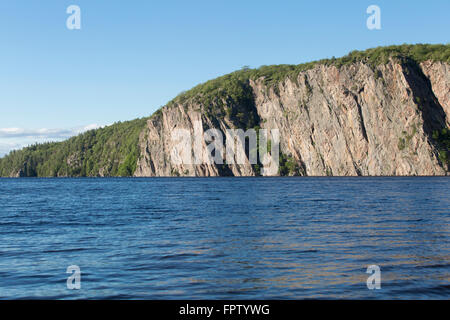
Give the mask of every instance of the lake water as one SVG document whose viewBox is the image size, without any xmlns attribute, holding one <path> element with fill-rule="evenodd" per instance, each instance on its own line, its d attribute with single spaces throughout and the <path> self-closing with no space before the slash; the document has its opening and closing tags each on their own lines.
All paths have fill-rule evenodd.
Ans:
<svg viewBox="0 0 450 320">
<path fill-rule="evenodd" d="M 0 179 L 0 299 L 29 298 L 66 299 L 88 298 L 111 299 L 266 299 L 342 298 L 351 299 L 450 299 L 450 181 L 448 177 L 383 178 L 141 178 L 69 179 Z M 66 283 L 67 277 L 66 268 L 75 264 L 81 269 L 81 290 L 68 290 Z M 366 272 L 368 265 L 378 265 L 381 270 L 381 290 L 369 290 L 365 282 L 369 276 Z"/>
</svg>

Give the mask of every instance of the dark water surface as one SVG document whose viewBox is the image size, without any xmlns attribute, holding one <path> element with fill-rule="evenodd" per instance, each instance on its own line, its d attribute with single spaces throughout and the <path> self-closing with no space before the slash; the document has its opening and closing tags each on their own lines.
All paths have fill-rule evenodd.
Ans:
<svg viewBox="0 0 450 320">
<path fill-rule="evenodd" d="M 305 298 L 450 299 L 450 178 L 232 178 L 76 179 L 0 179 L 0 298 L 31 298 L 70 299 L 74 298 L 171 299 L 300 299 Z M 81 269 L 81 290 L 69 290 L 66 286 L 66 267 L 77 264 Z M 369 265 L 379 265 L 381 269 L 381 290 L 368 290 L 366 269 Z"/>
</svg>

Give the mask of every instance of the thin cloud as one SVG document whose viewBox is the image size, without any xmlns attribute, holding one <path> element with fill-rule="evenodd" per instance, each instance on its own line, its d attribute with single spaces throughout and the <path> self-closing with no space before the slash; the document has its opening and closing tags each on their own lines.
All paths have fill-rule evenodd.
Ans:
<svg viewBox="0 0 450 320">
<path fill-rule="evenodd" d="M 39 143 L 64 140 L 84 132 L 102 127 L 96 124 L 90 124 L 85 126 L 68 129 L 54 129 L 44 128 L 36 129 L 14 128 L 0 128 L 0 157 L 1 157 L 9 153 L 10 151 L 20 149 L 35 143 Z"/>
<path fill-rule="evenodd" d="M 34 139 L 32 138 L 41 139 L 62 139 L 70 137 L 84 132 L 90 130 L 95 129 L 101 127 L 96 124 L 92 124 L 82 127 L 78 127 L 70 129 L 51 129 L 45 128 L 35 129 L 13 128 L 0 128 L 0 138 L 25 138 Z"/>
</svg>

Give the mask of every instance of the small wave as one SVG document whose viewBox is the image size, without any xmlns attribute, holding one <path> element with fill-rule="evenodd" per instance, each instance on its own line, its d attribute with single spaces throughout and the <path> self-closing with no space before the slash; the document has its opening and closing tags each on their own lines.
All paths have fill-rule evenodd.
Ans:
<svg viewBox="0 0 450 320">
<path fill-rule="evenodd" d="M 434 264 L 432 265 L 428 265 L 418 266 L 415 268 L 432 268 L 430 269 L 439 268 L 450 268 L 450 264 Z"/>
<path fill-rule="evenodd" d="M 62 249 L 46 250 L 42 252 L 47 253 L 54 253 L 71 252 L 75 252 L 80 251 L 89 250 L 89 248 L 72 248 L 70 249 Z"/>
<path fill-rule="evenodd" d="M 180 254 L 174 254 L 164 255 L 160 257 L 159 256 L 159 260 L 174 259 L 183 258 L 187 258 L 194 257 L 198 256 L 198 254 L 188 253 L 182 253 Z"/>
</svg>

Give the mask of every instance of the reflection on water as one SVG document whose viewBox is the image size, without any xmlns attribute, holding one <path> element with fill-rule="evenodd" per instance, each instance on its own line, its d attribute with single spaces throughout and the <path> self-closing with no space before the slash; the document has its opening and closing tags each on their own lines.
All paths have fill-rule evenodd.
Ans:
<svg viewBox="0 0 450 320">
<path fill-rule="evenodd" d="M 450 180 L 446 178 L 428 178 L 280 178 L 84 179 L 0 179 L 0 298 L 61 298 L 238 299 L 365 298 L 450 299 L 450 199 Z M 80 266 L 82 274 L 82 290 L 66 289 L 66 267 L 74 264 Z M 382 273 L 382 290 L 368 290 L 366 268 L 373 264 L 380 265 Z"/>
</svg>

